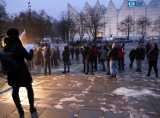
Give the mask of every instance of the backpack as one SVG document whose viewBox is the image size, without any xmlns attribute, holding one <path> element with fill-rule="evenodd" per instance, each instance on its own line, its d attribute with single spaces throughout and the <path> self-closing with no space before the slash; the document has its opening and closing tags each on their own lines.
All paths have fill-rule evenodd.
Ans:
<svg viewBox="0 0 160 118">
<path fill-rule="evenodd" d="M 11 71 L 15 72 L 19 69 L 19 65 L 14 58 L 13 54 L 13 50 L 18 46 L 16 45 L 14 46 L 13 46 L 10 52 L 0 52 L 0 59 L 2 63 L 2 70 L 3 74 L 7 74 L 9 72 L 7 71 Z"/>
</svg>

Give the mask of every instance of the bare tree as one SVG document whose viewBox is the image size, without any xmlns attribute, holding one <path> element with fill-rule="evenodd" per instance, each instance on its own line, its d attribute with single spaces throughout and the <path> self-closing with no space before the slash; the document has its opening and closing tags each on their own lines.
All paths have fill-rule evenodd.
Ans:
<svg viewBox="0 0 160 118">
<path fill-rule="evenodd" d="M 136 22 L 137 26 L 137 32 L 141 34 L 142 38 L 142 43 L 144 41 L 144 37 L 145 37 L 147 33 L 147 29 L 151 24 L 151 22 L 149 18 L 145 16 L 142 16 L 141 18 L 140 16 Z"/>
<path fill-rule="evenodd" d="M 126 35 L 128 42 L 129 40 L 130 31 L 131 33 L 133 31 L 133 27 L 135 23 L 135 22 L 132 17 L 131 15 L 127 15 L 129 16 L 125 16 L 127 17 L 119 23 L 121 24 L 118 26 L 118 30 L 124 34 Z"/>
<path fill-rule="evenodd" d="M 57 29 L 59 32 L 59 34 L 62 40 L 64 40 L 68 37 L 66 37 L 67 33 L 67 28 L 66 24 L 67 20 L 66 16 L 63 12 L 60 20 L 58 23 L 58 27 L 57 28 L 59 29 Z"/>
<path fill-rule="evenodd" d="M 95 42 L 96 40 L 97 42 L 97 34 L 100 29 L 103 28 L 106 23 L 103 19 L 104 19 L 104 13 L 100 10 L 102 9 L 98 9 L 96 7 L 88 9 L 87 15 L 86 13 L 85 16 L 85 25 L 86 27 L 89 31 L 93 37 Z"/>
<path fill-rule="evenodd" d="M 8 27 L 8 23 L 10 23 L 11 22 L 9 17 L 6 11 L 5 6 L 6 8 L 6 3 L 2 0 L 0 2 L 0 34 L 4 33 L 2 34 L 4 34 Z"/>
<path fill-rule="evenodd" d="M 76 26 L 76 30 L 80 37 L 80 42 L 82 42 L 82 40 L 86 31 L 85 22 L 85 17 L 83 12 L 82 12 L 76 16 L 75 20 Z"/>
<path fill-rule="evenodd" d="M 65 41 L 65 39 L 68 43 L 69 40 L 74 38 L 75 32 L 75 24 L 72 18 L 67 15 L 69 14 L 67 14 L 64 12 L 63 11 L 61 19 L 59 23 L 58 29 L 60 33 L 61 38 Z"/>
<path fill-rule="evenodd" d="M 73 19 L 71 18 L 68 19 L 69 35 L 69 38 L 68 39 L 72 41 L 74 41 L 74 39 L 76 32 L 76 25 Z"/>
<path fill-rule="evenodd" d="M 13 22 L 13 26 L 18 28 L 21 33 L 24 29 L 25 29 L 27 36 L 26 44 L 27 43 L 36 42 L 45 37 L 50 37 L 52 36 L 53 26 L 53 21 L 52 17 L 48 16 L 43 10 L 38 13 L 35 11 L 33 10 L 29 12 L 28 11 L 24 12 L 20 12 L 19 14 L 15 16 Z"/>
<path fill-rule="evenodd" d="M 153 31 L 158 32 L 160 36 L 160 16 L 154 21 L 153 26 Z"/>
</svg>

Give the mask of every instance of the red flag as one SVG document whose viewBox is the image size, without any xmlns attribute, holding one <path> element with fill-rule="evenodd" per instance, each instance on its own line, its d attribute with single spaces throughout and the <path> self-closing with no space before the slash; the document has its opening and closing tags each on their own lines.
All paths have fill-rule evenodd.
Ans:
<svg viewBox="0 0 160 118">
<path fill-rule="evenodd" d="M 25 40 L 26 38 L 27 40 L 25 29 L 24 30 L 21 34 L 20 37 L 21 41 Z"/>
</svg>

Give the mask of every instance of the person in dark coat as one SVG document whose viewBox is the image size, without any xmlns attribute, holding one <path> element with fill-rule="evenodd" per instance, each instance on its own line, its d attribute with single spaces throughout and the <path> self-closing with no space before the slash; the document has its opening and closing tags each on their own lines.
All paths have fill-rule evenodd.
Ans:
<svg viewBox="0 0 160 118">
<path fill-rule="evenodd" d="M 151 48 L 150 51 L 148 51 L 147 55 L 149 63 L 148 74 L 145 76 L 150 76 L 151 70 L 153 66 L 154 69 L 156 78 L 158 78 L 158 74 L 157 63 L 159 52 L 159 51 L 158 47 L 156 43 L 153 43 Z"/>
<path fill-rule="evenodd" d="M 75 52 L 76 60 L 74 61 L 79 62 L 80 59 L 79 58 L 80 50 L 78 45 L 75 49 Z"/>
<path fill-rule="evenodd" d="M 54 50 L 54 56 L 53 54 L 54 62 L 55 66 L 58 67 L 59 65 L 59 61 L 61 60 L 60 57 L 60 52 L 58 47 L 57 46 Z"/>
<path fill-rule="evenodd" d="M 93 45 L 91 49 L 91 53 L 93 54 L 94 66 L 95 71 L 97 71 L 97 66 L 98 68 L 97 63 L 98 51 L 98 49 L 96 45 Z"/>
<path fill-rule="evenodd" d="M 106 55 L 107 65 L 107 71 L 106 75 L 110 75 L 110 65 L 109 67 L 110 60 L 108 56 L 108 53 L 111 49 L 111 45 L 107 45 L 106 51 Z"/>
<path fill-rule="evenodd" d="M 145 47 L 145 52 L 147 60 L 148 63 L 149 59 L 148 54 L 151 48 L 151 43 L 149 42 L 148 41 Z"/>
<path fill-rule="evenodd" d="M 87 74 L 88 74 L 89 70 L 89 59 L 90 53 L 90 49 L 87 45 L 84 50 L 84 54 L 83 52 L 84 56 L 83 54 L 84 67 L 84 73 Z"/>
<path fill-rule="evenodd" d="M 90 51 L 89 58 L 89 71 L 90 71 L 92 75 L 94 75 L 95 69 L 94 65 L 95 63 L 93 51 Z"/>
<path fill-rule="evenodd" d="M 139 44 L 138 45 L 135 51 L 135 56 L 137 68 L 136 67 L 136 72 L 141 72 L 142 66 L 142 61 L 144 60 L 145 56 L 145 51 L 142 46 L 143 45 Z"/>
<path fill-rule="evenodd" d="M 13 91 L 12 92 L 12 97 L 15 104 L 17 108 L 21 118 L 24 117 L 24 112 L 21 103 L 20 104 L 19 91 L 20 87 L 25 87 L 27 90 L 28 100 L 29 98 L 30 110 L 31 114 L 35 112 L 36 112 L 36 108 L 34 106 L 34 95 L 32 85 L 32 78 L 30 73 L 24 60 L 24 59 L 31 60 L 32 60 L 33 56 L 33 52 L 28 53 L 24 47 L 23 47 L 21 42 L 19 38 L 19 33 L 18 29 L 14 28 L 10 28 L 7 32 L 8 39 L 6 44 L 4 48 L 4 52 L 11 52 L 13 53 L 13 57 L 18 65 L 18 69 L 14 70 L 8 70 L 7 73 L 8 84 L 11 86 L 12 86 Z"/>
<path fill-rule="evenodd" d="M 68 46 L 66 46 L 65 45 L 64 50 L 62 53 L 62 58 L 64 65 L 64 71 L 61 73 L 65 74 L 70 72 L 70 51 Z M 68 71 L 67 69 L 68 67 Z"/>
<path fill-rule="evenodd" d="M 99 52 L 100 52 L 100 56 L 99 59 L 100 57 L 100 61 L 102 68 L 101 72 L 102 71 L 106 71 L 105 63 L 106 59 L 106 46 L 101 46 L 101 48 Z"/>
<path fill-rule="evenodd" d="M 136 49 L 132 48 L 129 53 L 129 57 L 130 61 L 129 67 L 132 68 L 133 67 L 133 63 L 135 59 L 135 50 Z"/>
<path fill-rule="evenodd" d="M 75 53 L 74 47 L 71 47 L 70 52 L 72 60 L 73 60 L 74 56 L 74 51 Z"/>
</svg>

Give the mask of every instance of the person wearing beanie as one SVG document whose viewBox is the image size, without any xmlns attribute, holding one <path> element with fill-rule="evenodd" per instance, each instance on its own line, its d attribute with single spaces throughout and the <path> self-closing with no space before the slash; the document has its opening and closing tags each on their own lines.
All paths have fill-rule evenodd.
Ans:
<svg viewBox="0 0 160 118">
<path fill-rule="evenodd" d="M 14 28 L 9 28 L 6 33 L 8 37 L 7 37 L 6 41 L 7 41 L 5 46 L 3 50 L 5 52 L 12 52 L 13 54 L 13 58 L 17 64 L 18 66 L 16 70 L 9 69 L 7 72 L 7 77 L 8 83 L 11 87 L 12 85 L 12 97 L 15 104 L 18 110 L 20 117 L 21 118 L 22 118 L 26 115 L 24 115 L 24 111 L 20 102 L 19 91 L 20 87 L 25 87 L 27 90 L 28 100 L 29 98 L 30 110 L 31 114 L 35 112 L 36 112 L 36 108 L 34 106 L 34 94 L 32 86 L 32 78 L 30 73 L 24 60 L 26 59 L 28 60 L 32 60 L 33 56 L 33 51 L 30 51 L 29 54 L 23 46 L 19 38 L 19 33 L 18 29 Z"/>
<path fill-rule="evenodd" d="M 158 63 L 157 59 L 158 61 L 159 49 L 157 43 L 153 43 L 150 50 L 148 51 L 147 55 L 148 59 L 148 63 L 149 67 L 148 68 L 148 72 L 146 76 L 150 76 L 150 74 L 153 66 L 155 73 L 155 77 L 158 78 L 158 72 L 157 63 L 158 65 L 157 61 Z"/>
</svg>

